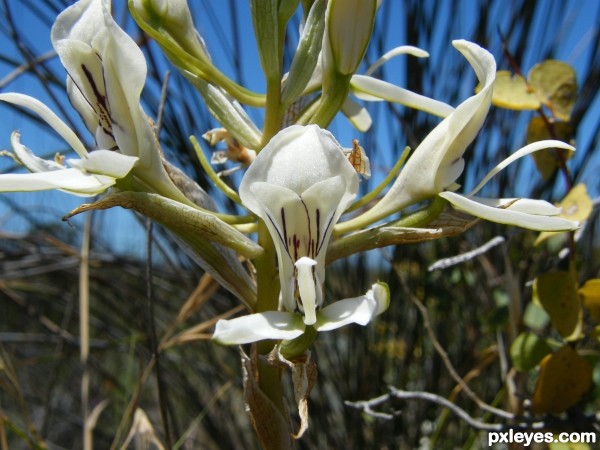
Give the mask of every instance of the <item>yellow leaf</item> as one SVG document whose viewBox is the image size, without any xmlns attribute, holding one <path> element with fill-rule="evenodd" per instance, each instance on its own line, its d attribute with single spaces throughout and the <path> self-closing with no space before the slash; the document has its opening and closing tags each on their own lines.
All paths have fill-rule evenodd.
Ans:
<svg viewBox="0 0 600 450">
<path fill-rule="evenodd" d="M 533 91 L 529 88 L 526 81 L 522 76 L 514 75 L 509 71 L 498 71 L 494 82 L 493 91 L 492 103 L 497 106 L 509 109 L 518 110 L 533 110 L 538 109 L 541 105 L 540 101 Z"/>
<path fill-rule="evenodd" d="M 542 118 L 536 116 L 532 118 L 528 125 L 527 134 L 527 144 L 549 139 L 557 139 L 567 143 L 571 141 L 573 134 L 573 128 L 569 122 L 556 122 L 552 124 L 553 135 Z M 549 148 L 532 153 L 536 166 L 542 177 L 545 180 L 549 179 L 554 173 L 559 166 L 559 156 L 566 160 L 571 158 L 575 152 L 563 149 Z M 560 155 L 556 154 L 560 151 Z"/>
<path fill-rule="evenodd" d="M 583 298 L 583 302 L 585 306 L 589 311 L 591 317 L 596 321 L 600 322 L 600 279 L 597 278 L 588 280 L 578 291 Z"/>
<path fill-rule="evenodd" d="M 576 99 L 577 87 L 576 73 L 570 65 L 561 61 L 553 60 L 546 60 L 534 66 L 530 71 L 528 75 L 528 82 L 541 102 L 547 106 L 553 113 L 554 117 L 561 120 L 568 121 Z"/>
<path fill-rule="evenodd" d="M 549 444 L 548 449 L 551 450 L 592 450 L 586 443 L 565 443 L 555 442 Z M 554 435 L 555 440 L 558 441 L 558 435 Z"/>
<path fill-rule="evenodd" d="M 532 413 L 537 414 L 549 413 L 556 414 L 561 413 L 577 403 L 585 392 L 592 386 L 592 366 L 567 344 L 555 353 L 545 357 L 540 364 L 540 374 L 536 384 L 532 400 Z"/>
<path fill-rule="evenodd" d="M 593 206 L 592 201 L 587 193 L 586 185 L 582 183 L 572 188 L 567 195 L 557 206 L 561 208 L 562 210 L 560 217 L 580 222 L 584 222 L 590 216 Z M 550 237 L 562 233 L 560 232 L 541 232 L 534 244 L 537 245 Z"/>
<path fill-rule="evenodd" d="M 582 316 L 581 303 L 577 291 L 577 280 L 573 269 L 569 271 L 551 272 L 545 273 L 539 276 L 534 280 L 533 289 L 533 300 L 542 306 L 550 316 L 552 324 L 557 331 L 567 340 L 575 340 L 580 337 L 582 325 Z"/>
</svg>

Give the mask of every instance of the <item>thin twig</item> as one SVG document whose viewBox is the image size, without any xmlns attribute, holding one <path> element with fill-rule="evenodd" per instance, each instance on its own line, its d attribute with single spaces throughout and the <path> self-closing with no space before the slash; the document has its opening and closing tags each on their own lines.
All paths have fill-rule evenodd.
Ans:
<svg viewBox="0 0 600 450">
<path fill-rule="evenodd" d="M 505 242 L 505 238 L 501 236 L 496 236 L 486 243 L 470 251 L 451 257 L 440 259 L 428 267 L 428 271 L 431 272 L 436 270 L 445 269 L 452 266 L 466 262 L 485 253 L 494 247 Z"/>
<path fill-rule="evenodd" d="M 50 59 L 54 58 L 56 56 L 56 52 L 52 50 L 40 55 L 35 57 L 31 59 L 17 67 L 0 81 L 0 91 L 4 88 L 11 82 L 17 78 L 21 75 L 32 69 L 37 65 L 45 62 Z"/>
<path fill-rule="evenodd" d="M 492 406 L 483 401 L 468 385 L 457 372 L 452 363 L 447 353 L 437 338 L 432 328 L 427 309 L 421 301 L 413 294 L 409 292 L 409 297 L 418 309 L 423 319 L 423 324 L 436 351 L 441 358 L 447 370 L 456 383 L 458 384 L 469 398 L 476 403 L 478 407 L 490 413 L 502 418 L 511 420 L 514 419 L 514 415 L 504 410 Z M 396 273 L 401 279 L 404 278 L 403 273 L 395 268 Z"/>
<path fill-rule="evenodd" d="M 170 71 L 167 71 L 164 77 L 161 90 L 161 95 L 159 104 L 158 109 L 156 123 L 156 137 L 158 141 L 160 132 L 162 125 L 164 110 L 165 109 L 168 90 L 168 85 L 170 77 Z"/>
</svg>

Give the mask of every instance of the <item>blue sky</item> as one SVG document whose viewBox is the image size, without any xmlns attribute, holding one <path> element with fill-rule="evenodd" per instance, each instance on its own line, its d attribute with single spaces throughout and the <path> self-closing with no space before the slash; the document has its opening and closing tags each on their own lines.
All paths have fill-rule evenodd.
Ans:
<svg viewBox="0 0 600 450">
<path fill-rule="evenodd" d="M 242 80 L 251 89 L 264 93 L 264 84 L 255 47 L 248 1 L 227 1 L 195 0 L 190 3 L 195 14 L 197 28 L 206 41 L 217 66 L 228 75 L 234 77 L 238 75 L 232 54 L 236 41 L 242 51 L 240 55 Z M 532 43 L 521 61 L 526 71 L 544 54 L 544 47 L 557 42 L 557 51 L 551 56 L 570 62 L 578 72 L 586 72 L 593 40 L 598 38 L 598 20 L 600 12 L 600 2 L 593 0 L 555 1 L 550 13 L 562 20 L 562 26 L 553 32 L 555 42 L 548 42 L 547 28 L 550 19 L 546 13 L 534 15 L 534 26 L 539 32 L 539 42 Z M 438 25 L 431 36 L 420 36 L 419 45 L 430 53 L 431 60 L 443 59 L 456 52 L 444 38 L 449 30 L 452 38 L 468 37 L 478 24 L 477 9 L 486 2 L 469 0 L 434 2 L 427 0 L 423 2 L 423 16 L 435 15 Z M 0 104 L 0 149 L 10 147 L 9 137 L 12 130 L 20 129 L 24 143 L 41 155 L 52 155 L 57 151 L 64 151 L 64 143 L 51 133 L 43 132 L 27 118 Z M 38 193 L 34 194 L 10 194 L 9 200 L 33 211 L 42 221 L 58 222 L 64 213 L 82 203 L 84 199 L 58 193 Z M 8 0 L 16 27 L 27 30 L 26 39 L 37 55 L 52 50 L 49 35 L 49 28 L 16 0 Z M 29 94 L 48 102 L 48 96 L 33 76 L 23 75 L 0 89 L 5 92 L 11 91 Z M 110 235 L 117 248 L 138 247 L 143 248 L 144 237 L 141 231 L 130 226 L 118 227 Z M 425 94 L 447 102 L 450 90 L 459 91 L 462 100 L 472 94 L 474 79 L 434 86 Z M 405 83 L 404 59 L 399 58 L 386 65 L 384 73 L 386 79 L 401 86 Z M 490 12 L 498 20 L 494 25 L 504 29 L 516 2 L 493 2 L 497 9 Z M 19 219 L 8 215 L 0 202 L 0 230 L 22 231 L 25 223 Z M 347 143 L 356 135 L 342 118 L 332 123 L 332 130 L 341 143 Z M 391 28 L 384 50 L 407 43 L 406 30 L 401 25 Z M 120 209 L 101 214 L 104 225 L 113 228 L 112 224 L 131 223 L 127 218 L 129 213 Z M 379 17 L 378 20 L 392 20 L 403 15 L 405 4 L 401 1 L 389 1 L 384 12 L 388 17 Z M 495 30 L 490 30 L 491 42 L 484 43 L 500 62 L 500 68 L 508 68 L 502 61 L 500 41 Z M 15 59 L 22 60 L 13 43 L 4 35 L 0 35 L 0 46 L 3 54 L 14 55 Z M 587 169 L 591 194 L 597 197 L 600 193 L 596 175 L 598 166 Z M 114 1 L 113 10 L 118 21 L 122 20 L 125 10 L 123 0 Z M 235 5 L 237 18 L 241 25 L 233 32 L 230 5 Z M 0 61 L 0 81 L 14 69 Z M 578 145 L 589 145 L 590 133 L 578 133 Z M 382 171 L 393 163 L 390 152 L 379 165 Z M 9 159 L 0 158 L 0 170 L 5 170 L 12 165 Z M 589 122 L 582 124 L 581 129 L 596 126 L 591 116 Z M 600 96 L 597 97 L 593 109 L 600 112 Z M 260 114 L 254 111 L 251 117 L 260 122 Z M 388 145 L 382 132 L 381 147 Z M 69 104 L 64 104 L 65 109 L 72 115 Z M 515 142 L 512 148 L 518 149 L 522 144 Z M 60 65 L 55 58 L 48 64 Z M 44 3 L 38 2 L 40 9 L 44 11 Z M 90 143 L 90 135 L 82 136 Z"/>
</svg>

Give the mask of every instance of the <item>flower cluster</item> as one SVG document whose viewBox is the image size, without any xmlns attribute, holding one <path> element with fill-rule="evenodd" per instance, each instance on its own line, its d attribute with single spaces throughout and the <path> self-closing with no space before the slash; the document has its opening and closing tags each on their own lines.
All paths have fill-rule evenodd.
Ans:
<svg viewBox="0 0 600 450">
<path fill-rule="evenodd" d="M 227 77 L 217 68 L 195 28 L 185 0 L 130 0 L 130 11 L 142 29 L 157 41 L 167 57 L 200 92 L 207 107 L 224 129 L 206 133 L 211 144 L 225 139 L 247 168 L 237 192 L 221 182 L 207 163 L 203 166 L 226 195 L 252 213 L 253 224 L 240 224 L 240 217 L 219 214 L 189 199 L 164 160 L 151 123 L 139 102 L 147 71 L 142 51 L 112 17 L 109 0 L 80 0 L 59 15 L 52 30 L 52 43 L 67 73 L 66 94 L 94 138 L 95 146 L 89 150 L 68 126 L 51 110 L 36 99 L 16 93 L 0 93 L 0 100 L 29 109 L 49 124 L 78 155 L 79 159 L 43 161 L 21 143 L 18 131 L 11 138 L 14 157 L 29 173 L 0 175 L 0 191 L 30 191 L 57 189 L 77 195 L 94 196 L 110 189 L 108 205 L 124 204 L 163 221 L 197 252 L 204 268 L 248 306 L 251 314 L 217 322 L 213 340 L 226 344 L 242 344 L 266 339 L 293 340 L 308 332 L 331 330 L 352 323 L 364 325 L 386 309 L 391 298 L 387 285 L 376 281 L 365 295 L 334 302 L 327 301 L 324 286 L 327 248 L 333 236 L 369 230 L 376 235 L 379 225 L 407 207 L 437 199 L 475 217 L 534 230 L 559 231 L 575 229 L 579 224 L 559 217 L 560 209 L 544 201 L 519 198 L 484 199 L 475 194 L 497 172 L 524 155 L 550 147 L 574 151 L 570 145 L 552 140 L 527 145 L 496 166 L 475 190 L 465 195 L 459 194 L 457 182 L 465 166 L 464 153 L 480 131 L 490 107 L 496 72 L 495 60 L 489 52 L 470 41 L 458 40 L 452 43 L 473 68 L 482 88 L 455 108 L 373 77 L 374 70 L 396 55 L 429 56 L 423 50 L 403 45 L 387 53 L 363 74 L 358 73 L 375 24 L 377 1 L 315 0 L 304 14 L 299 46 L 287 73 L 282 73 L 282 42 L 277 36 L 296 9 L 297 2 L 252 1 L 252 11 L 261 63 L 267 82 L 267 95 L 252 92 Z M 340 220 L 357 197 L 359 177 L 345 150 L 325 128 L 339 111 L 360 131 L 367 130 L 373 122 L 366 109 L 349 95 L 363 101 L 390 101 L 426 111 L 444 118 L 416 149 L 384 195 L 370 207 L 346 221 Z M 259 269 L 254 280 L 239 261 L 236 254 L 261 260 L 264 250 L 244 236 L 259 229 L 259 241 L 275 247 L 279 284 L 279 308 L 273 304 L 273 298 L 256 298 L 261 286 L 275 282 Z M 265 122 L 260 128 L 248 116 L 244 106 L 265 107 Z M 286 115 L 292 106 L 300 108 L 298 115 Z M 274 261 L 262 262 L 261 267 L 274 266 Z M 356 143 L 361 160 L 367 157 Z"/>
</svg>

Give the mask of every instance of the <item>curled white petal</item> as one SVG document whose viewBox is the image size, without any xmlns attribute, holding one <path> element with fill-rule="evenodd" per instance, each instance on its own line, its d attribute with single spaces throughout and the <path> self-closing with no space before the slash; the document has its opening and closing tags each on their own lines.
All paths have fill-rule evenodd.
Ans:
<svg viewBox="0 0 600 450">
<path fill-rule="evenodd" d="M 513 162 L 525 156 L 540 150 L 550 148 L 559 148 L 573 151 L 577 150 L 574 147 L 561 141 L 555 140 L 543 140 L 545 141 L 540 141 L 529 144 L 512 154 L 492 169 L 472 191 L 466 195 L 470 196 L 474 195 L 494 176 Z"/>
<path fill-rule="evenodd" d="M 365 295 L 354 298 L 341 300 L 325 307 L 318 314 L 317 325 L 314 327 L 319 331 L 327 331 L 339 328 L 352 323 L 356 323 L 364 326 L 370 322 L 374 317 L 382 313 L 389 307 L 390 295 L 388 286 L 384 283 L 376 283 L 372 287 Z"/>
<path fill-rule="evenodd" d="M 360 99 L 368 101 L 388 101 L 398 103 L 442 117 L 446 117 L 454 111 L 454 108 L 444 103 L 413 92 L 395 85 L 391 83 L 368 76 L 362 75 L 354 75 L 351 79 L 350 86 L 352 94 Z"/>
<path fill-rule="evenodd" d="M 400 55 L 404 55 L 408 54 L 417 57 L 424 58 L 429 56 L 429 53 L 417 47 L 413 46 L 406 45 L 404 46 L 399 46 L 387 52 L 379 58 L 369 67 L 365 73 L 365 75 L 369 76 L 373 73 L 380 67 L 387 62 L 393 58 Z"/>
<path fill-rule="evenodd" d="M 513 207 L 507 201 L 503 204 L 499 201 L 495 206 L 492 200 L 488 199 L 482 199 L 475 197 L 468 197 L 452 192 L 443 192 L 438 195 L 447 200 L 456 208 L 477 217 L 494 222 L 511 225 L 515 225 L 524 228 L 539 231 L 567 231 L 577 229 L 580 223 L 559 217 L 537 214 L 540 210 L 540 203 L 535 204 L 535 208 L 531 203 L 524 203 L 519 206 L 519 200 L 515 201 Z M 528 205 L 532 207 L 529 212 L 523 212 Z"/>
<path fill-rule="evenodd" d="M 4 93 L 0 95 L 0 101 L 5 101 L 25 108 L 35 113 L 56 131 L 76 152 L 81 157 L 87 156 L 87 151 L 83 144 L 72 130 L 47 106 L 35 98 L 23 94 L 15 93 Z"/>
<path fill-rule="evenodd" d="M 303 334 L 305 327 L 300 315 L 288 312 L 268 311 L 269 312 L 257 313 L 248 315 L 229 320 L 218 320 L 212 340 L 225 345 L 239 345 L 267 339 L 279 339 L 291 340 Z"/>
<path fill-rule="evenodd" d="M 20 143 L 20 134 L 18 131 L 14 131 L 11 135 L 11 144 L 15 154 L 24 167 L 31 172 L 44 172 L 64 169 L 64 166 L 54 161 L 49 161 L 38 157 L 28 148 Z"/>
</svg>

